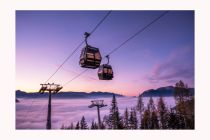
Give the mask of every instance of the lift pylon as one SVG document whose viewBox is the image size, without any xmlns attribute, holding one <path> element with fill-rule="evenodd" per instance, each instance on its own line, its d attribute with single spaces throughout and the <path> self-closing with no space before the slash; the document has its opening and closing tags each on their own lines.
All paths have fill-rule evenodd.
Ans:
<svg viewBox="0 0 210 140">
<path fill-rule="evenodd" d="M 100 113 L 100 108 L 107 106 L 107 105 L 104 104 L 104 100 L 92 100 L 91 103 L 91 105 L 87 106 L 90 108 L 97 107 L 98 120 L 98 124 L 99 130 L 101 128 L 101 124 Z"/>
<path fill-rule="evenodd" d="M 48 109 L 47 120 L 46 129 L 51 129 L 51 93 L 54 94 L 58 93 L 62 88 L 63 87 L 57 84 L 51 83 L 52 84 L 48 83 L 46 84 L 41 84 L 40 83 L 41 87 L 39 91 L 39 93 L 43 94 L 45 92 L 49 92 L 48 105 Z"/>
</svg>

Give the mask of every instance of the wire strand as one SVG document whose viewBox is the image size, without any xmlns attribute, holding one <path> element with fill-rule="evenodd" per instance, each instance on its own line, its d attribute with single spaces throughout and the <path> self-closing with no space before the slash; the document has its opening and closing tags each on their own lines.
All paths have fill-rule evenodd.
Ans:
<svg viewBox="0 0 210 140">
<path fill-rule="evenodd" d="M 105 20 L 111 13 L 113 11 L 109 10 L 111 11 L 108 11 L 106 15 L 104 17 L 95 27 L 90 33 L 91 34 L 93 34 L 96 30 Z"/>
<path fill-rule="evenodd" d="M 85 41 L 84 39 L 74 50 L 63 62 L 56 70 L 45 82 L 46 83 L 57 73 L 60 69 L 70 58 L 71 57 L 72 57 L 74 53 L 78 50 Z"/>
<path fill-rule="evenodd" d="M 70 52 L 70 54 L 63 62 L 56 70 L 45 82 L 46 83 L 58 72 L 61 68 L 73 55 L 81 46 L 85 41 L 84 39 L 73 51 L 71 54 Z M 99 22 L 93 29 L 90 33 L 93 34 L 97 29 L 105 20 L 111 13 L 113 11 L 108 11 L 106 14 Z"/>
<path fill-rule="evenodd" d="M 70 83 L 71 82 L 76 79 L 89 70 L 90 69 L 86 69 L 74 77 L 70 80 L 68 81 L 64 84 L 61 86 L 63 87 Z"/>
<path fill-rule="evenodd" d="M 166 11 L 163 13 L 148 24 L 142 28 L 133 35 L 130 37 L 117 47 L 107 54 L 108 55 L 110 55 L 116 51 L 124 45 L 131 40 L 144 31 L 153 24 L 165 15 L 170 11 Z"/>
<path fill-rule="evenodd" d="M 111 51 L 111 52 L 104 56 L 104 59 L 108 54 L 108 56 L 115 52 L 116 51 L 128 42 L 141 33 L 146 29 L 157 21 L 169 12 L 170 11 L 166 11 L 163 13 L 148 24 L 142 28 L 133 35 L 126 40 L 117 47 Z M 76 79 L 87 71 L 89 69 L 87 69 L 83 71 L 74 77 L 63 85 L 63 87 L 70 83 L 71 82 Z"/>
</svg>

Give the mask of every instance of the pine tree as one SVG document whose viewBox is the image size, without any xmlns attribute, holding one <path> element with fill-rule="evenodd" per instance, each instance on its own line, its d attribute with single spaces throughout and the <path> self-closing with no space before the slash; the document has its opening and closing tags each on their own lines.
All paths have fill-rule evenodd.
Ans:
<svg viewBox="0 0 210 140">
<path fill-rule="evenodd" d="M 91 129 L 98 129 L 98 126 L 96 122 L 92 121 L 91 125 Z"/>
<path fill-rule="evenodd" d="M 85 120 L 85 117 L 83 116 L 80 122 L 80 128 L 83 129 L 88 129 L 88 126 Z"/>
<path fill-rule="evenodd" d="M 132 129 L 137 129 L 138 125 L 137 127 L 137 118 L 135 109 L 131 109 L 130 113 L 129 122 L 129 128 Z"/>
<path fill-rule="evenodd" d="M 79 120 L 76 125 L 75 129 L 80 129 L 80 127 Z"/>
<path fill-rule="evenodd" d="M 141 127 L 141 121 L 143 116 L 144 108 L 143 98 L 142 95 L 139 95 L 137 103 L 137 110 L 139 113 L 139 121 Z"/>
<path fill-rule="evenodd" d="M 129 123 L 129 127 L 130 129 L 134 129 L 134 119 L 133 112 L 132 108 L 130 112 Z"/>
<path fill-rule="evenodd" d="M 124 127 L 125 129 L 129 129 L 129 113 L 127 107 L 124 113 Z"/>
<path fill-rule="evenodd" d="M 176 101 L 176 105 L 175 110 L 176 108 L 176 114 L 179 119 L 180 120 L 178 124 L 179 124 L 179 129 L 194 129 L 194 98 L 189 94 L 189 90 L 188 86 L 181 81 L 179 81 L 175 86 L 174 96 Z"/>
<path fill-rule="evenodd" d="M 70 129 L 74 129 L 74 124 L 72 123 L 71 122 Z"/>
<path fill-rule="evenodd" d="M 90 129 L 95 129 L 94 125 L 94 121 L 92 121 Z"/>
<path fill-rule="evenodd" d="M 149 115 L 149 123 L 148 121 L 149 125 L 150 130 L 151 129 L 155 129 L 159 128 L 158 122 L 156 109 L 154 103 L 153 99 L 152 98 L 151 96 L 148 104 L 147 107 L 147 108 Z"/>
<path fill-rule="evenodd" d="M 74 129 L 73 123 L 70 123 L 72 124 L 65 128 L 66 129 Z"/>
<path fill-rule="evenodd" d="M 179 129 L 179 123 L 180 121 L 176 114 L 176 113 L 173 112 L 173 109 L 171 109 L 169 113 L 169 117 L 168 126 L 169 129 Z"/>
<path fill-rule="evenodd" d="M 134 123 L 134 128 L 137 129 L 138 127 L 138 122 L 136 110 L 134 107 L 133 111 Z"/>
<path fill-rule="evenodd" d="M 111 123 L 110 116 L 105 115 L 103 118 L 103 122 L 106 128 L 108 129 L 112 129 L 112 124 Z"/>
<path fill-rule="evenodd" d="M 110 111 L 109 118 L 111 125 L 111 129 L 123 129 L 122 118 L 121 119 L 120 114 L 118 110 L 117 103 L 115 96 L 115 94 L 113 94 L 113 97 L 111 106 Z"/>
<path fill-rule="evenodd" d="M 175 84 L 175 88 L 174 92 L 175 100 L 178 102 L 176 103 L 181 103 L 189 99 L 189 90 L 187 85 L 185 84 L 184 83 L 184 82 L 180 80 L 179 82 Z"/>
<path fill-rule="evenodd" d="M 63 123 L 60 129 L 65 129 L 65 127 Z"/>
<path fill-rule="evenodd" d="M 194 129 L 194 118 L 195 120 L 194 115 L 194 97 L 192 97 L 194 96 L 190 97 L 189 101 L 185 104 L 187 104 L 187 116 L 186 116 L 187 118 L 186 123 L 187 121 L 188 126 L 187 124 L 188 129 Z"/>
<path fill-rule="evenodd" d="M 144 111 L 143 116 L 141 120 L 141 124 L 140 128 L 143 129 L 149 129 L 150 127 L 150 113 L 148 109 Z"/>
<path fill-rule="evenodd" d="M 159 129 L 158 118 L 157 114 L 154 110 L 151 115 L 150 122 L 151 122 L 150 125 L 151 123 L 150 129 Z"/>
<path fill-rule="evenodd" d="M 153 99 L 154 98 L 150 97 L 149 102 L 147 106 L 147 108 L 151 113 L 156 110 Z"/>
<path fill-rule="evenodd" d="M 178 120 L 178 124 L 177 122 L 178 127 L 176 128 L 181 129 L 187 129 L 186 118 L 187 117 L 178 113 L 176 113 L 176 117 Z"/>
<path fill-rule="evenodd" d="M 164 101 L 162 97 L 160 97 L 158 103 L 157 109 L 160 123 L 160 128 L 163 129 L 167 129 L 168 127 L 169 113 Z"/>
<path fill-rule="evenodd" d="M 101 129 L 106 129 L 106 127 L 104 123 L 102 121 L 101 126 L 100 130 Z M 97 125 L 97 127 L 98 127 L 98 126 Z"/>
</svg>

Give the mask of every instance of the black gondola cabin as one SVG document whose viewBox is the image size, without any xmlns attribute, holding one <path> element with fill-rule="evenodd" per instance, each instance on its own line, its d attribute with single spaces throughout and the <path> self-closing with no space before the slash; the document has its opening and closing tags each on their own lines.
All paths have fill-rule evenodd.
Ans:
<svg viewBox="0 0 210 140">
<path fill-rule="evenodd" d="M 111 65 L 105 64 L 104 64 L 100 66 L 98 70 L 98 76 L 100 80 L 112 80 L 113 76 L 113 71 Z"/>
<path fill-rule="evenodd" d="M 87 45 L 84 49 L 83 47 L 80 57 L 80 62 L 79 62 L 81 67 L 87 68 L 91 68 L 95 69 L 99 67 L 101 62 L 101 56 L 98 48 L 92 47 L 88 45 L 88 47 Z"/>
<path fill-rule="evenodd" d="M 89 44 L 88 46 L 87 39 L 90 34 L 89 33 L 85 33 L 85 37 L 86 47 L 83 48 L 81 52 L 80 59 L 79 63 L 81 67 L 88 68 L 96 69 L 97 68 L 100 66 L 101 60 L 102 59 L 101 56 L 99 49 L 91 46 Z"/>
</svg>

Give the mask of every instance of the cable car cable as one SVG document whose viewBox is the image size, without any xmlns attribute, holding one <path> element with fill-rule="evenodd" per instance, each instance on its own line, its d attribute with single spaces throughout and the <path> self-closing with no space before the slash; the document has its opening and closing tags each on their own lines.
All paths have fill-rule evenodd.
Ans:
<svg viewBox="0 0 210 140">
<path fill-rule="evenodd" d="M 85 41 L 84 39 L 73 51 L 63 62 L 56 70 L 45 82 L 46 83 L 57 73 L 60 69 L 70 58 L 71 57 L 72 57 L 74 53 L 78 50 Z M 97 29 L 105 20 L 111 13 L 113 11 L 108 11 L 106 14 L 99 22 L 93 29 L 90 33 L 91 34 L 93 34 Z"/>
<path fill-rule="evenodd" d="M 86 69 L 74 77 L 70 80 L 68 81 L 64 84 L 61 86 L 63 87 L 70 83 L 71 82 L 76 79 L 90 69 Z"/>
<path fill-rule="evenodd" d="M 144 27 L 142 28 L 133 35 L 126 40 L 121 44 L 110 52 L 107 54 L 110 55 L 116 51 L 124 45 L 131 40 L 144 31 L 153 24 L 165 15 L 170 11 L 166 11 L 163 13 L 148 24 Z"/>
<path fill-rule="evenodd" d="M 72 57 L 74 53 L 78 50 L 85 41 L 84 39 L 73 51 L 63 62 L 56 70 L 45 82 L 46 83 L 59 71 L 62 67 L 70 58 L 71 57 Z M 93 34 L 97 29 L 105 20 L 111 13 L 113 11 L 108 11 L 107 13 L 99 22 L 93 29 L 90 33 Z M 26 118 L 28 114 L 30 109 L 33 104 L 35 100 L 35 99 L 34 97 L 26 112 L 25 112 L 26 114 Z M 86 72 L 86 71 L 87 70 L 83 71 Z M 79 77 L 80 75 L 80 74 L 78 75 Z M 75 79 L 77 78 L 76 76 Z M 84 73 L 80 73 L 82 74 Z M 73 78 L 72 80 L 74 80 Z"/>
<path fill-rule="evenodd" d="M 109 11 L 108 11 L 106 15 L 104 17 L 95 27 L 90 33 L 91 34 L 95 32 L 98 27 L 102 24 L 107 17 L 111 14 L 112 10 L 111 10 Z"/>
<path fill-rule="evenodd" d="M 109 55 L 110 55 L 116 51 L 128 42 L 134 38 L 145 30 L 154 23 L 166 14 L 169 12 L 167 11 L 164 12 L 159 16 L 153 20 L 148 24 L 139 30 L 133 35 L 130 37 L 117 47 L 112 50 L 109 54 L 105 56 L 108 60 L 108 63 L 106 64 L 100 65 L 99 69 L 98 70 L 98 76 L 99 80 L 112 80 L 113 76 L 114 78 L 113 70 L 111 65 L 109 65 Z"/>
<path fill-rule="evenodd" d="M 159 16 L 152 21 L 148 24 L 142 28 L 137 32 L 126 40 L 120 45 L 114 49 L 109 53 L 107 54 L 109 55 L 115 52 L 116 51 L 128 42 L 141 33 L 150 26 L 160 19 L 168 13 L 170 11 L 166 11 L 164 12 Z M 80 76 L 85 73 L 88 69 L 87 69 L 83 71 L 67 82 L 62 86 L 64 87 L 65 86 Z M 104 58 L 107 56 L 106 54 Z"/>
<path fill-rule="evenodd" d="M 70 58 L 70 57 L 74 56 L 73 55 L 80 47 L 85 41 L 84 39 L 74 50 L 63 62 L 56 70 L 45 82 L 46 83 L 57 73 L 60 69 Z"/>
</svg>

